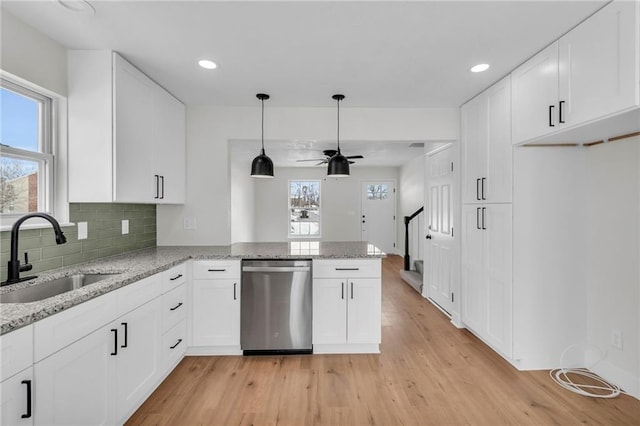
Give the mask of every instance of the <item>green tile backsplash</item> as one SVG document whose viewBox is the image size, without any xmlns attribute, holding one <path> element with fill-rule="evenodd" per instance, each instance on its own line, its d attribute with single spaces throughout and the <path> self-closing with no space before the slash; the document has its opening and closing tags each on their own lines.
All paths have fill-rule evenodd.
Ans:
<svg viewBox="0 0 640 426">
<path fill-rule="evenodd" d="M 61 245 L 56 245 L 52 228 L 21 230 L 19 236 L 19 252 L 22 263 L 26 251 L 33 269 L 22 274 L 36 274 L 48 270 L 81 263 L 156 245 L 156 206 L 146 204 L 74 203 L 69 205 L 70 221 L 76 225 L 62 228 L 68 242 Z M 0 281 L 6 280 L 7 272 L 7 262 L 10 256 L 10 231 L 0 232 L 0 252 L 2 259 L 0 267 Z M 88 239 L 78 240 L 77 222 L 88 222 Z M 122 219 L 129 219 L 129 234 L 122 235 Z"/>
</svg>

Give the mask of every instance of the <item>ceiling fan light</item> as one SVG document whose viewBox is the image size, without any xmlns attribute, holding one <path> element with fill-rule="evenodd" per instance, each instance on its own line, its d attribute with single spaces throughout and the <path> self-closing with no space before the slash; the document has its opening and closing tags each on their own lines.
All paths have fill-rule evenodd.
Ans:
<svg viewBox="0 0 640 426">
<path fill-rule="evenodd" d="M 262 149 L 260 154 L 252 160 L 251 173 L 251 177 L 262 178 L 274 178 L 274 168 L 272 160 L 266 155 L 264 149 Z"/>
<path fill-rule="evenodd" d="M 328 163 L 327 175 L 331 177 L 348 177 L 350 174 L 350 170 L 349 161 L 339 152 L 331 157 Z"/>
</svg>

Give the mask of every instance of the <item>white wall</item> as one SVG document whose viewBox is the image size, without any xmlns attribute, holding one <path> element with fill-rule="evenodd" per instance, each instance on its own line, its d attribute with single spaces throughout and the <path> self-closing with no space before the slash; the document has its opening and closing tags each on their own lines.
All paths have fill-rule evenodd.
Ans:
<svg viewBox="0 0 640 426">
<path fill-rule="evenodd" d="M 257 104 L 255 108 L 228 108 L 208 106 L 187 106 L 187 185 L 186 202 L 184 206 L 158 206 L 157 216 L 158 226 L 157 231 L 158 245 L 226 245 L 232 241 L 231 191 L 231 175 L 229 163 L 228 142 L 234 140 L 260 139 L 260 109 Z M 457 139 L 459 130 L 459 112 L 457 108 L 434 109 L 396 109 L 374 108 L 368 109 L 343 107 L 341 111 L 341 140 L 446 140 Z M 265 136 L 267 140 L 331 140 L 335 138 L 335 107 L 321 108 L 270 108 L 265 113 Z M 182 230 L 184 216 L 196 218 L 197 230 Z M 235 217 L 233 236 L 243 234 L 235 228 Z"/>
<path fill-rule="evenodd" d="M 518 367 L 526 369 L 557 368 L 563 351 L 572 344 L 580 345 L 577 350 L 569 352 L 568 366 L 582 365 L 583 359 L 582 350 L 586 336 L 586 297 L 585 232 L 589 232 L 586 223 L 584 207 L 585 176 L 583 148 L 549 147 L 517 147 L 514 151 L 513 250 L 513 298 L 514 326 L 513 330 L 514 358 L 521 360 Z"/>
<path fill-rule="evenodd" d="M 640 136 L 630 139 L 594 146 L 587 149 L 587 220 L 585 229 L 587 252 L 585 261 L 586 283 L 587 344 L 597 347 L 605 355 L 602 361 L 591 368 L 640 398 L 640 326 L 640 274 L 638 268 L 640 261 Z M 623 333 L 623 350 L 611 346 L 611 333 L 614 329 Z M 587 351 L 589 364 L 600 356 L 595 351 Z"/>
<path fill-rule="evenodd" d="M 273 179 L 255 179 L 253 227 L 252 239 L 244 240 L 240 239 L 232 241 L 279 242 L 288 241 L 288 181 L 296 179 L 321 179 L 321 241 L 361 241 L 361 189 L 363 180 L 392 180 L 397 182 L 397 167 L 362 167 L 352 166 L 350 178 L 327 178 L 326 167 L 284 168 L 276 168 Z M 232 216 L 235 229 L 236 212 L 236 205 L 232 205 Z M 234 183 L 232 193 L 236 190 L 244 191 Z"/>
<path fill-rule="evenodd" d="M 399 171 L 399 180 L 398 219 L 397 224 L 398 226 L 396 252 L 404 256 L 405 234 L 404 217 L 413 214 L 416 210 L 424 205 L 424 179 L 425 155 L 420 155 L 415 158 L 401 167 Z M 423 259 L 424 214 L 423 212 L 410 223 L 409 232 L 410 255 L 412 260 Z"/>
<path fill-rule="evenodd" d="M 0 66 L 2 70 L 63 96 L 67 95 L 67 68 L 66 49 L 62 46 L 44 35 L 6 11 L 2 9 L 1 18 L 0 47 L 2 54 Z"/>
</svg>

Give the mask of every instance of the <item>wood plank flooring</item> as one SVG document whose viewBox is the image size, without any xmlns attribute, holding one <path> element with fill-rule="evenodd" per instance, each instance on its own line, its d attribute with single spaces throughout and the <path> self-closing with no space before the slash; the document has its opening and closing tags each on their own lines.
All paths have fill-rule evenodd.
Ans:
<svg viewBox="0 0 640 426">
<path fill-rule="evenodd" d="M 381 355 L 332 355 L 253 357 L 186 357 L 153 394 L 129 420 L 127 425 L 457 425 L 562 425 L 581 424 L 614 425 L 640 425 L 640 401 L 625 395 L 609 400 L 586 398 L 562 389 L 550 380 L 546 371 L 519 372 L 466 330 L 456 329 L 442 313 L 400 280 L 398 272 L 402 267 L 402 259 L 396 255 L 383 259 L 383 323 Z"/>
</svg>

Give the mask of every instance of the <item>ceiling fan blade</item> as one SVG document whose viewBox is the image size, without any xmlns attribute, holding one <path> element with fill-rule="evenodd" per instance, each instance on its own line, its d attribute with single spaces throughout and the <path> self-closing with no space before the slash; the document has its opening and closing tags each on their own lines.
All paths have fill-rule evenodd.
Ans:
<svg viewBox="0 0 640 426">
<path fill-rule="evenodd" d="M 322 165 L 328 163 L 328 161 L 324 160 L 326 161 L 321 161 L 318 163 L 314 165 L 316 166 Z"/>
<path fill-rule="evenodd" d="M 354 155 L 352 156 L 347 156 L 344 158 L 351 159 L 363 159 L 365 158 L 361 155 Z"/>
</svg>

